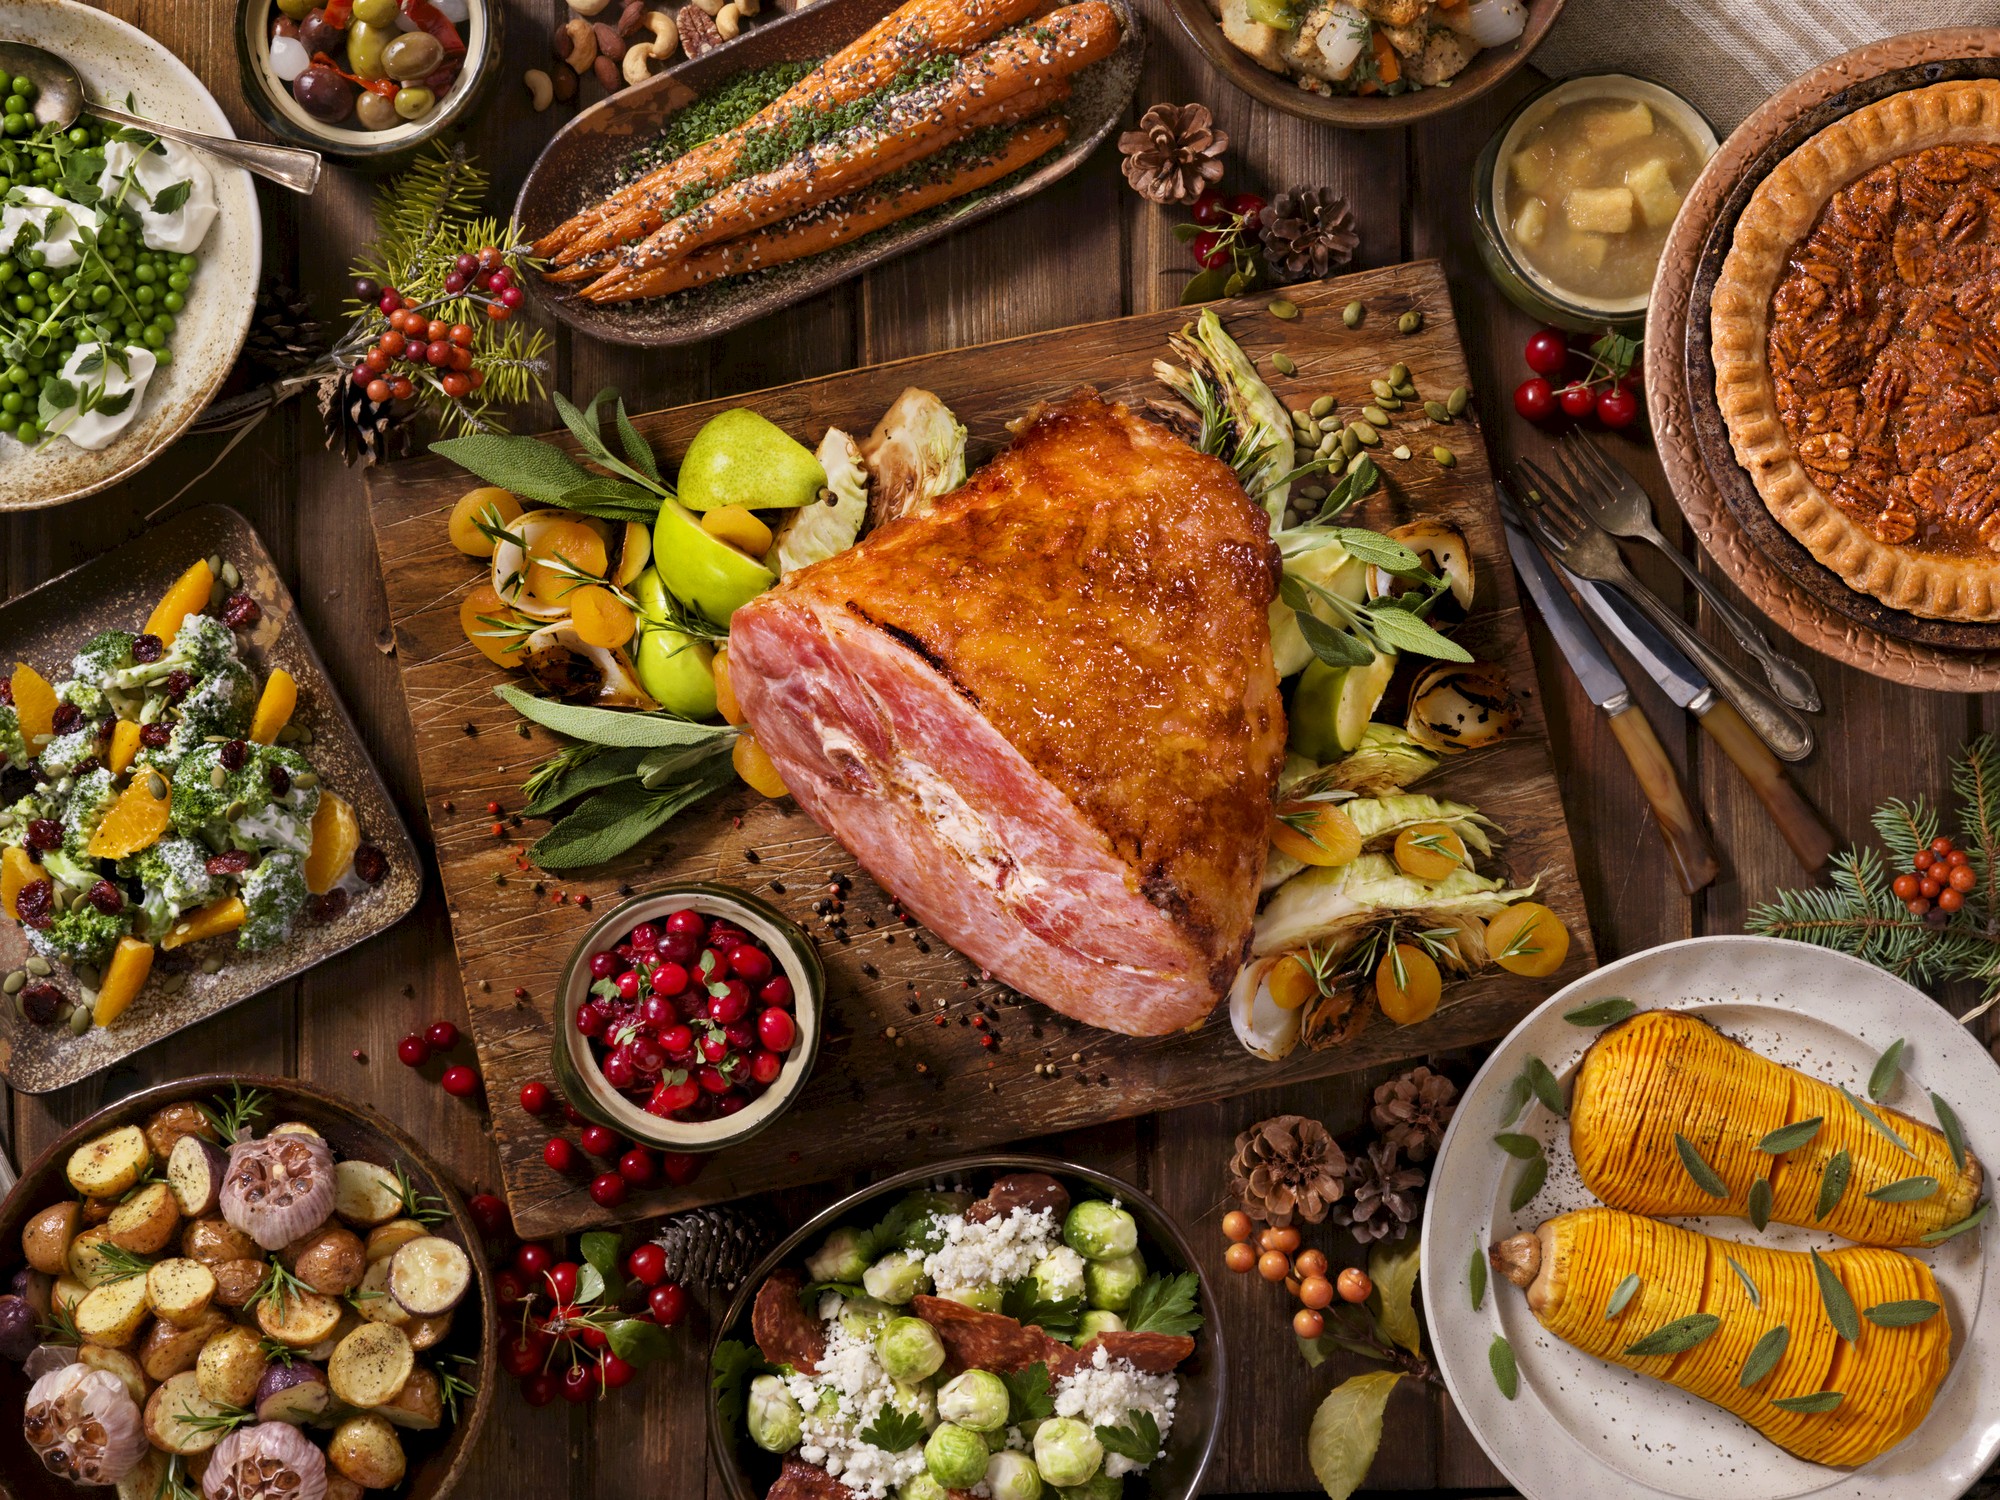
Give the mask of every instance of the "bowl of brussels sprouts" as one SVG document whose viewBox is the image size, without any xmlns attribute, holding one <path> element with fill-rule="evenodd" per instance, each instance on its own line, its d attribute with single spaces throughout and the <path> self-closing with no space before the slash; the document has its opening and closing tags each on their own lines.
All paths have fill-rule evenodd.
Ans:
<svg viewBox="0 0 2000 1500">
<path fill-rule="evenodd" d="M 1219 1437 L 1227 1367 L 1214 1300 L 1178 1227 L 1150 1198 L 1118 1178 L 1059 1159 L 1002 1153 L 907 1170 L 851 1195 L 814 1217 L 775 1249 L 739 1287 L 711 1349 L 710 1447 L 731 1500 L 760 1500 L 769 1493 L 881 1495 L 903 1500 L 937 1500 L 981 1487 L 996 1500 L 1175 1500 L 1198 1495 Z"/>
</svg>

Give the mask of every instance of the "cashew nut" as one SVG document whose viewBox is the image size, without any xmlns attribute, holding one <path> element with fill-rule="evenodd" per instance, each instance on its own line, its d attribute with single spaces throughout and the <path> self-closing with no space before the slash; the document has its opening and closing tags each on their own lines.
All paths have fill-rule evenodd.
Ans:
<svg viewBox="0 0 2000 1500">
<path fill-rule="evenodd" d="M 718 14 L 727 0 L 693 0 L 698 8 L 712 18 Z"/>
<path fill-rule="evenodd" d="M 553 82 L 548 73 L 540 69 L 528 69 L 524 75 L 524 81 L 529 91 L 532 108 L 538 113 L 547 109 L 552 102 L 554 91 Z"/>
<path fill-rule="evenodd" d="M 598 57 L 609 59 L 614 65 L 622 60 L 627 44 L 613 25 L 603 22 L 597 22 L 592 25 L 597 42 Z"/>
<path fill-rule="evenodd" d="M 678 25 L 673 14 L 660 10 L 648 10 L 643 17 L 643 26 L 652 33 L 653 40 L 649 47 L 653 58 L 663 63 L 672 57 L 679 46 L 680 41 Z"/>
<path fill-rule="evenodd" d="M 730 3 L 723 5 L 715 16 L 716 27 L 718 32 L 725 41 L 733 39 L 739 34 L 742 11 L 736 0 L 730 0 Z"/>
<path fill-rule="evenodd" d="M 567 0 L 570 9 L 580 15 L 587 17 L 594 17 L 605 9 L 610 0 Z"/>
<path fill-rule="evenodd" d="M 747 17 L 756 16 L 761 12 L 762 0 L 735 0 L 742 16 Z"/>
<path fill-rule="evenodd" d="M 592 24 L 578 15 L 557 29 L 555 41 L 556 53 L 571 69 L 580 74 L 591 69 L 598 53 L 597 40 Z"/>
</svg>

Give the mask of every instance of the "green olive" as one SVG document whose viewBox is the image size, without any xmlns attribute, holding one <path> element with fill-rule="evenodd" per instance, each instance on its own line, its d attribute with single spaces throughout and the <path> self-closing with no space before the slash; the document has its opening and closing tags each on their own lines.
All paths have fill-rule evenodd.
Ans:
<svg viewBox="0 0 2000 1500">
<path fill-rule="evenodd" d="M 390 34 L 383 28 L 370 25 L 356 17 L 350 23 L 347 33 L 347 54 L 349 70 L 362 79 L 371 80 L 380 79 L 385 76 L 382 60 L 384 52 L 390 41 Z"/>
<path fill-rule="evenodd" d="M 386 29 L 393 27 L 398 13 L 397 0 L 355 0 L 352 9 L 352 18 L 360 20 L 373 27 Z"/>
<path fill-rule="evenodd" d="M 401 123 L 396 107 L 388 97 L 369 91 L 362 91 L 356 99 L 355 112 L 357 120 L 363 128 L 371 130 L 386 130 Z"/>
<path fill-rule="evenodd" d="M 400 88 L 394 97 L 393 105 L 397 114 L 407 121 L 413 121 L 421 118 L 433 108 L 436 102 L 436 97 L 432 90 L 418 85 L 407 84 Z"/>
<path fill-rule="evenodd" d="M 276 0 L 276 7 L 283 15 L 295 21 L 302 21 L 315 7 L 317 0 Z"/>
<path fill-rule="evenodd" d="M 421 80 L 443 65 L 445 54 L 443 44 L 435 37 L 421 31 L 402 34 L 389 41 L 381 55 L 382 66 L 391 77 L 407 82 Z"/>
</svg>

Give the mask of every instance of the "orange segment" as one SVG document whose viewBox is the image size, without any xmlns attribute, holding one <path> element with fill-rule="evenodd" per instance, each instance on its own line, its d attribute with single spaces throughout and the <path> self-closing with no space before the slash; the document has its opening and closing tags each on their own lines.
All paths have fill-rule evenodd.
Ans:
<svg viewBox="0 0 2000 1500">
<path fill-rule="evenodd" d="M 32 882 L 45 878 L 41 869 L 24 848 L 17 846 L 7 846 L 0 854 L 0 903 L 9 918 L 19 921 L 17 902 L 20 891 Z"/>
<path fill-rule="evenodd" d="M 766 797 L 775 798 L 787 795 L 787 789 L 775 764 L 769 755 L 746 730 L 737 740 L 732 750 L 732 763 L 743 781 Z"/>
<path fill-rule="evenodd" d="M 105 971 L 93 1012 L 93 1022 L 99 1026 L 107 1026 L 126 1009 L 145 984 L 153 963 L 155 951 L 151 944 L 129 937 L 121 937 Z"/>
<path fill-rule="evenodd" d="M 597 530 L 582 520 L 563 519 L 545 521 L 534 530 L 535 544 L 529 550 L 526 586 L 537 598 L 551 605 L 567 602 L 568 593 L 577 585 L 576 572 L 599 578 L 606 576 L 607 546 Z M 553 566 L 558 560 L 568 565 L 567 569 Z"/>
<path fill-rule="evenodd" d="M 247 921 L 247 909 L 239 898 L 232 896 L 223 898 L 178 919 L 159 945 L 164 949 L 172 949 L 235 930 Z"/>
<path fill-rule="evenodd" d="M 718 712 L 727 724 L 736 725 L 744 722 L 744 717 L 730 684 L 726 645 L 717 647 L 713 655 L 711 665 L 714 681 Z"/>
<path fill-rule="evenodd" d="M 1554 912 L 1540 903 L 1524 901 L 1509 906 L 1489 922 L 1487 930 L 1488 951 L 1499 966 L 1510 972 L 1530 977 L 1545 977 L 1555 972 L 1566 958 L 1570 942 L 1569 933 Z"/>
<path fill-rule="evenodd" d="M 495 542 L 481 527 L 510 530 L 523 511 L 519 501 L 511 492 L 499 487 L 486 486 L 467 491 L 455 505 L 448 521 L 448 535 L 453 545 L 465 555 L 489 559 L 495 551 Z"/>
<path fill-rule="evenodd" d="M 331 791 L 322 791 L 311 825 L 311 845 L 303 870 L 307 889 L 314 895 L 324 895 L 337 884 L 351 866 L 360 838 L 358 821 L 350 805 Z"/>
<path fill-rule="evenodd" d="M 17 663 L 11 678 L 13 699 L 21 735 L 31 756 L 42 747 L 37 743 L 53 733 L 53 718 L 58 700 L 52 685 L 36 671 L 25 663 Z"/>
<path fill-rule="evenodd" d="M 536 623 L 512 609 L 489 583 L 480 585 L 467 595 L 460 608 L 461 628 L 474 646 L 497 666 L 518 667 L 525 658 L 527 637 L 536 627 Z"/>
<path fill-rule="evenodd" d="M 579 637 L 588 645 L 606 648 L 618 648 L 630 640 L 636 630 L 637 621 L 632 611 L 607 588 L 589 585 L 574 589 L 567 598 L 574 627 Z"/>
<path fill-rule="evenodd" d="M 167 829 L 170 813 L 170 797 L 155 797 L 150 789 L 154 778 L 142 776 L 127 787 L 104 815 L 87 846 L 89 854 L 96 858 L 120 859 L 151 846 Z"/>
<path fill-rule="evenodd" d="M 197 560 L 172 585 L 149 616 L 143 632 L 156 636 L 163 642 L 171 643 L 185 619 L 206 607 L 214 586 L 214 576 L 205 560 Z"/>
<path fill-rule="evenodd" d="M 115 723 L 107 756 L 106 764 L 114 775 L 123 774 L 134 762 L 141 746 L 142 726 L 134 721 L 120 719 Z"/>
<path fill-rule="evenodd" d="M 279 732 L 289 721 L 298 701 L 296 680 L 282 668 L 274 668 L 268 677 L 255 711 L 249 737 L 255 743 L 269 745 L 274 743 Z"/>
</svg>

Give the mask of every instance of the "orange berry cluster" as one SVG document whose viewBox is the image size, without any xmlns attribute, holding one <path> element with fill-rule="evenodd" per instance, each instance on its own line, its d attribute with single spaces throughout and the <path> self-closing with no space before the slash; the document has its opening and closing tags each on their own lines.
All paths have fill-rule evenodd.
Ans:
<svg viewBox="0 0 2000 1500">
<path fill-rule="evenodd" d="M 1244 1275 L 1254 1269 L 1266 1282 L 1281 1283 L 1303 1305 L 1293 1314 L 1292 1327 L 1299 1338 L 1316 1339 L 1325 1331 L 1324 1311 L 1337 1297 L 1350 1304 L 1364 1303 L 1373 1291 L 1371 1278 L 1359 1268 L 1348 1267 L 1329 1280 L 1327 1259 L 1320 1250 L 1301 1248 L 1303 1238 L 1296 1227 L 1267 1227 L 1257 1233 L 1252 1244 L 1253 1221 L 1242 1209 L 1225 1213 L 1221 1226 L 1229 1244 L 1224 1257 L 1228 1270 Z"/>
<path fill-rule="evenodd" d="M 1910 914 L 1940 924 L 1964 907 L 1967 896 L 1977 887 L 1978 877 L 1970 863 L 1969 855 L 1946 836 L 1940 835 L 1913 857 L 1914 870 L 1898 876 L 1892 884 L 1894 895 L 1905 903 Z"/>
</svg>

